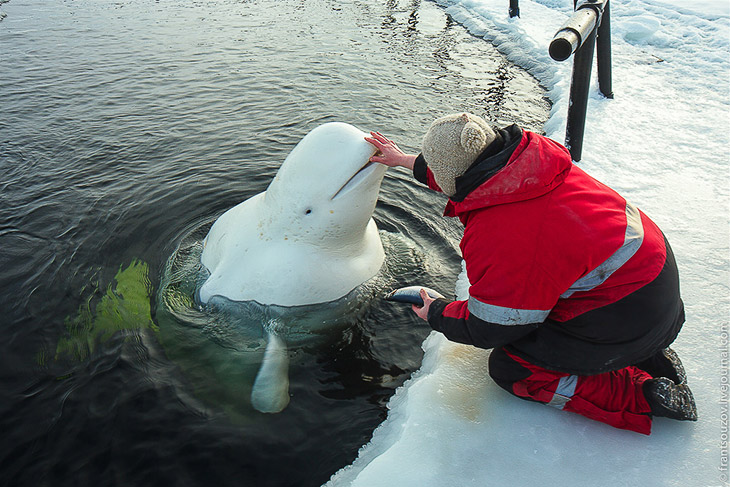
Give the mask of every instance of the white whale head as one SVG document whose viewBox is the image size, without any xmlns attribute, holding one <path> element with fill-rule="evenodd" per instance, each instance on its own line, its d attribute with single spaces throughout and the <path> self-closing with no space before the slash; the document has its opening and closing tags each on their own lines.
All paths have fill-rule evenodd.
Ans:
<svg viewBox="0 0 730 487">
<path fill-rule="evenodd" d="M 369 161 L 375 150 L 364 138 L 365 134 L 351 125 L 343 123 L 328 123 L 315 128 L 301 140 L 288 156 L 267 189 L 265 198 L 268 209 L 273 214 L 272 223 L 279 226 L 278 230 L 292 238 L 315 243 L 319 246 L 336 246 L 359 245 L 376 204 L 379 189 L 386 167 Z"/>
<path fill-rule="evenodd" d="M 262 304 L 290 306 L 320 303 L 338 299 L 375 275 L 382 265 L 384 254 L 376 226 L 372 218 L 381 182 L 387 167 L 368 161 L 376 149 L 364 140 L 366 134 L 351 125 L 340 123 L 328 123 L 314 129 L 301 140 L 288 156 L 265 192 L 258 194 L 224 213 L 213 225 L 206 239 L 201 261 L 211 274 L 200 289 L 199 298 L 205 304 L 216 294 L 234 301 L 256 301 Z"/>
</svg>

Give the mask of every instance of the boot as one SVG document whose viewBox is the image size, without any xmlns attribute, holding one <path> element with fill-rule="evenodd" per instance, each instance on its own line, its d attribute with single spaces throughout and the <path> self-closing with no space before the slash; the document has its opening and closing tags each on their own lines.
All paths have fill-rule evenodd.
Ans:
<svg viewBox="0 0 730 487">
<path fill-rule="evenodd" d="M 670 348 L 666 348 L 648 359 L 636 364 L 638 368 L 645 371 L 655 378 L 664 377 L 671 379 L 676 385 L 686 384 L 687 379 L 685 370 L 677 354 Z"/>
<path fill-rule="evenodd" d="M 679 420 L 697 421 L 697 414 L 695 402 L 692 394 L 688 386 L 684 383 L 677 384 L 670 379 L 665 377 L 646 380 L 642 386 L 645 397 L 651 408 L 651 413 L 653 416 L 664 417 Z"/>
</svg>

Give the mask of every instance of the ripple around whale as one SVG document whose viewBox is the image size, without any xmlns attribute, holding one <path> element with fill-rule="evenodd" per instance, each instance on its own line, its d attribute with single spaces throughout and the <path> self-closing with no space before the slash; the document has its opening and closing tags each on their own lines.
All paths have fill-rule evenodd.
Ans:
<svg viewBox="0 0 730 487">
<path fill-rule="evenodd" d="M 394 305 L 381 301 L 385 291 L 402 279 L 404 271 L 415 272 L 427 266 L 428 256 L 401 235 L 380 231 L 386 254 L 386 261 L 378 275 L 336 301 L 307 306 L 285 307 L 248 302 L 236 302 L 217 296 L 204 306 L 197 303 L 194 295 L 209 274 L 199 261 L 208 224 L 204 224 L 185 235 L 165 266 L 158 295 L 156 317 L 159 328 L 159 340 L 169 358 L 180 367 L 183 375 L 187 377 L 199 398 L 213 406 L 221 407 L 236 420 L 245 422 L 258 415 L 251 405 L 249 395 L 266 347 L 267 332 L 272 332 L 285 339 L 290 357 L 296 359 L 297 355 L 305 353 L 317 356 L 320 349 L 326 350 L 353 333 L 369 333 L 368 324 L 385 309 L 383 315 L 387 317 Z M 382 382 L 392 383 L 395 377 L 385 373 Z"/>
</svg>

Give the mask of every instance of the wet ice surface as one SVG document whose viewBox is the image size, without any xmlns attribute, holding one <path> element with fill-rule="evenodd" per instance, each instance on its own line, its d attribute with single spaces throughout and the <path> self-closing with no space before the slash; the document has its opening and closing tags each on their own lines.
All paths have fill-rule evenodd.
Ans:
<svg viewBox="0 0 730 487">
<path fill-rule="evenodd" d="M 701 418 L 696 424 L 656 418 L 651 437 L 615 429 L 572 414 L 513 398 L 485 376 L 487 352 L 451 343 L 435 332 L 424 343 L 425 356 L 422 367 L 389 402 L 389 415 L 353 464 L 337 473 L 326 486 L 530 486 L 534 485 L 609 486 L 702 486 L 727 485 L 728 344 L 729 290 L 728 156 L 730 145 L 728 130 L 730 63 L 728 3 L 717 1 L 631 1 L 612 4 L 614 101 L 598 95 L 594 71 L 581 167 L 625 196 L 658 223 L 673 246 L 679 267 L 688 321 L 673 347 L 684 361 Z M 570 14 L 572 3 L 549 0 L 520 2 L 521 19 L 509 19 L 505 2 L 440 0 L 439 5 L 474 34 L 492 40 L 508 58 L 531 71 L 547 89 L 554 106 L 545 128 L 548 136 L 563 142 L 569 90 L 570 62 L 559 64 L 548 58 L 548 42 Z M 456 284 L 457 294 L 464 299 L 468 286 L 463 275 Z"/>
</svg>

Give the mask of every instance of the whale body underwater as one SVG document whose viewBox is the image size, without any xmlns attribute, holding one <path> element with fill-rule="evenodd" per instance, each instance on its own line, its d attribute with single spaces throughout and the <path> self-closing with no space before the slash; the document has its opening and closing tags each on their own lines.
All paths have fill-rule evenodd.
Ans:
<svg viewBox="0 0 730 487">
<path fill-rule="evenodd" d="M 236 302 L 254 301 L 259 304 L 294 308 L 332 302 L 344 297 L 377 274 L 382 266 L 385 255 L 377 227 L 372 217 L 386 166 L 368 161 L 377 149 L 364 140 L 365 133 L 347 123 L 333 122 L 318 126 L 306 135 L 288 155 L 266 190 L 229 209 L 215 221 L 204 240 L 201 263 L 210 274 L 196 293 L 200 304 L 208 304 L 218 296 Z M 265 327 L 268 338 L 263 360 L 252 389 L 251 400 L 253 407 L 262 412 L 274 413 L 283 410 L 289 402 L 287 344 L 283 335 Z"/>
</svg>

